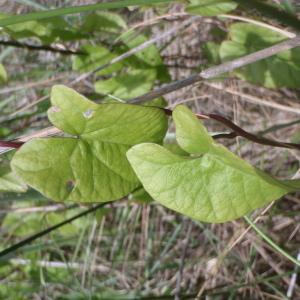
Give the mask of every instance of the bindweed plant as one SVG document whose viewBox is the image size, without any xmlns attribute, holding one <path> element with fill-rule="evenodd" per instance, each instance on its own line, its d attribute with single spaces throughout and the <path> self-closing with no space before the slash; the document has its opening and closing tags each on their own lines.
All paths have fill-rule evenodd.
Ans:
<svg viewBox="0 0 300 300">
<path fill-rule="evenodd" d="M 76 207 L 82 204 L 90 208 L 71 217 L 66 213 L 57 220 L 54 212 L 50 217 L 49 227 L 0 252 L 0 258 L 6 257 L 36 239 L 97 210 L 113 202 L 138 198 L 143 204 L 153 201 L 198 222 L 223 223 L 237 219 L 265 206 L 287 194 L 300 190 L 300 179 L 280 180 L 251 164 L 217 142 L 217 138 L 233 138 L 240 136 L 252 142 L 270 146 L 300 150 L 300 144 L 272 140 L 246 131 L 220 114 L 195 114 L 188 106 L 178 105 L 169 110 L 164 94 L 211 79 L 218 80 L 233 78 L 267 89 L 299 89 L 300 68 L 299 35 L 300 22 L 297 18 L 295 6 L 279 4 L 274 7 L 264 1 L 220 0 L 190 0 L 182 1 L 160 0 L 125 0 L 39 11 L 17 16 L 0 13 L 0 45 L 20 48 L 27 51 L 49 51 L 67 73 L 75 74 L 74 78 L 66 83 L 52 86 L 51 93 L 43 89 L 43 97 L 48 101 L 38 103 L 36 111 L 31 114 L 14 112 L 0 129 L 0 149 L 16 149 L 0 157 L 0 193 L 30 194 L 30 200 L 45 198 Z M 174 82 L 170 69 L 178 66 L 167 64 L 162 54 L 180 32 L 193 23 L 209 18 L 212 40 L 202 44 L 202 52 L 205 63 L 192 68 L 192 75 Z M 36 117 L 46 120 L 46 114 L 56 136 L 18 139 L 6 123 Z M 174 21 L 181 17 L 179 24 L 162 34 L 158 25 L 158 37 L 150 37 L 148 28 L 160 20 Z M 136 22 L 136 8 L 141 6 L 152 7 L 158 16 L 148 22 Z M 229 133 L 211 134 L 205 127 L 207 119 L 218 122 L 230 129 Z M 0 58 L 0 84 L 4 85 L 18 75 L 12 74 Z M 20 234 L 25 234 L 34 222 L 40 224 L 41 219 L 29 221 L 33 214 L 27 214 L 26 224 Z M 13 96 L 0 103 L 0 121 Z M 179 3 L 182 11 L 169 14 L 168 6 L 173 3 Z M 12 229 L 18 217 L 7 217 L 4 222 Z M 88 91 L 79 90 L 79 85 L 87 79 L 91 80 L 87 83 Z M 66 229 L 76 234 L 83 222 Z M 248 224 L 253 227 L 256 223 L 245 217 Z M 37 79 L 48 65 L 36 74 Z M 297 265 L 296 259 L 286 256 Z"/>
<path fill-rule="evenodd" d="M 65 86 L 53 86 L 51 96 L 51 106 L 48 112 L 49 121 L 62 132 L 62 136 L 34 139 L 24 144 L 14 155 L 11 162 L 12 170 L 19 180 L 52 199 L 58 201 L 71 201 L 80 203 L 113 201 L 122 198 L 142 186 L 150 194 L 153 199 L 165 206 L 199 221 L 216 223 L 230 221 L 245 215 L 290 192 L 297 191 L 300 187 L 300 180 L 278 180 L 246 162 L 220 144 L 215 142 L 201 122 L 186 106 L 178 105 L 171 114 L 176 127 L 176 142 L 185 154 L 179 155 L 164 147 L 163 142 L 167 129 L 169 111 L 159 107 L 146 106 L 118 103 L 95 104 L 73 90 Z"/>
</svg>

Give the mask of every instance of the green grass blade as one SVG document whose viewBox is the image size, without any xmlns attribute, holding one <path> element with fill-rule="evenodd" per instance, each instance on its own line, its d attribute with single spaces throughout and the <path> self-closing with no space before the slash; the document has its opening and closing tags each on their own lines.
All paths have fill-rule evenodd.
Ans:
<svg viewBox="0 0 300 300">
<path fill-rule="evenodd" d="M 265 16 L 280 22 L 283 24 L 287 25 L 297 30 L 300 30 L 300 21 L 296 16 L 291 13 L 287 11 L 282 10 L 275 6 L 264 2 L 260 0 L 253 0 L 249 1 L 245 0 L 235 0 L 233 1 L 239 4 L 244 8 L 258 11 L 262 16 Z"/>
<path fill-rule="evenodd" d="M 152 5 L 152 4 L 169 3 L 174 2 L 174 0 L 125 0 L 121 1 L 115 1 L 111 2 L 88 5 L 68 7 L 36 12 L 21 15 L 17 15 L 6 18 L 0 20 L 0 27 L 3 27 L 14 24 L 21 23 L 28 21 L 39 20 L 54 17 L 85 12 L 97 10 L 113 9 L 117 9 L 124 8 L 129 6 Z"/>
<path fill-rule="evenodd" d="M 279 253 L 281 254 L 295 264 L 295 265 L 300 266 L 300 261 L 295 258 L 287 253 L 286 251 L 281 248 L 273 241 L 263 232 L 246 216 L 244 216 L 244 218 L 246 221 L 257 233 L 263 239 L 272 247 Z"/>
</svg>

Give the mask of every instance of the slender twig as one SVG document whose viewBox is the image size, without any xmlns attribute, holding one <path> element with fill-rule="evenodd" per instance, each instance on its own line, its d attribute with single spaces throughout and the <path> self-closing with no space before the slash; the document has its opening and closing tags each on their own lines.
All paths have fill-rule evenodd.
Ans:
<svg viewBox="0 0 300 300">
<path fill-rule="evenodd" d="M 146 41 L 138 46 L 133 48 L 126 52 L 114 58 L 109 62 L 105 64 L 98 67 L 92 71 L 84 74 L 80 76 L 71 83 L 72 84 L 79 82 L 100 71 L 109 67 L 114 64 L 124 60 L 125 59 L 139 52 L 153 44 L 157 43 L 160 40 L 170 36 L 173 36 L 186 27 L 194 21 L 200 18 L 199 16 L 195 16 L 193 17 L 188 19 L 183 22 L 179 25 L 175 27 L 174 27 L 158 36 Z"/>
<path fill-rule="evenodd" d="M 34 45 L 25 43 L 21 43 L 17 41 L 8 41 L 0 40 L 0 45 L 16 47 L 17 48 L 23 48 L 31 50 L 44 51 L 48 51 L 65 55 L 87 55 L 87 53 L 83 51 L 79 50 L 63 49 L 55 48 L 51 46 L 45 45 Z"/>
<path fill-rule="evenodd" d="M 259 131 L 258 134 L 259 135 L 263 135 L 269 133 L 286 128 L 300 123 L 300 119 L 296 119 L 296 120 L 290 122 L 277 124 L 270 127 L 264 130 Z"/>
<path fill-rule="evenodd" d="M 132 99 L 127 101 L 129 103 L 133 103 L 140 104 L 160 97 L 164 95 L 180 89 L 194 84 L 203 80 L 203 79 L 200 74 L 194 74 L 184 79 L 176 81 L 156 89 L 145 94 Z"/>
<path fill-rule="evenodd" d="M 108 202 L 106 203 L 101 203 L 78 214 L 66 220 L 48 228 L 37 233 L 7 248 L 0 252 L 0 258 L 7 256 L 7 255 L 16 251 L 22 247 L 28 244 L 41 237 L 46 235 L 55 230 L 79 218 L 89 214 L 95 211 L 100 208 L 104 207 Z"/>
<path fill-rule="evenodd" d="M 258 61 L 269 57 L 284 51 L 300 46 L 300 34 L 294 38 L 289 39 L 275 45 L 253 53 L 234 60 L 226 63 L 221 64 L 221 65 L 209 68 L 205 70 L 200 73 L 201 77 L 205 79 L 210 79 L 219 76 L 223 74 L 253 63 Z"/>
<path fill-rule="evenodd" d="M 217 66 L 211 67 L 202 71 L 201 73 L 195 74 L 181 80 L 176 81 L 161 87 L 155 90 L 138 97 L 132 99 L 127 102 L 132 103 L 144 103 L 169 93 L 177 90 L 200 82 L 206 79 L 211 79 L 219 76 L 223 74 L 245 66 L 250 64 L 272 56 L 277 54 L 283 51 L 298 47 L 300 46 L 300 35 L 294 38 L 284 41 L 275 45 L 256 52 L 242 57 L 229 62 L 224 63 Z"/>
<path fill-rule="evenodd" d="M 49 84 L 55 81 L 58 81 L 63 82 L 61 81 L 71 76 L 72 76 L 72 77 L 76 74 L 71 74 L 70 76 L 70 71 L 66 72 L 60 73 L 60 75 L 52 78 L 43 79 L 39 81 L 29 82 L 23 84 L 17 85 L 15 83 L 9 87 L 8 87 L 1 89 L 0 90 L 0 95 L 6 94 L 18 91 L 23 89 L 36 88 L 34 87 L 44 86 Z"/>
</svg>

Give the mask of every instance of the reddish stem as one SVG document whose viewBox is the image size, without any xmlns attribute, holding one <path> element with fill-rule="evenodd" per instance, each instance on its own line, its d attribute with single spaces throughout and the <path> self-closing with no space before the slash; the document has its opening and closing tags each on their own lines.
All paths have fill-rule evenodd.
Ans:
<svg viewBox="0 0 300 300">
<path fill-rule="evenodd" d="M 232 130 L 234 131 L 227 134 L 220 134 L 213 137 L 216 138 L 232 138 L 239 137 L 237 136 L 243 137 L 251 141 L 259 144 L 271 146 L 284 148 L 295 149 L 300 150 L 300 144 L 281 142 L 255 135 L 246 131 L 228 119 L 220 115 L 214 114 L 196 114 L 197 119 L 205 119 L 203 120 L 211 119 L 217 121 L 221 123 Z M 168 109 L 164 109 L 164 112 L 169 116 L 173 115 L 172 114 L 172 110 Z"/>
<path fill-rule="evenodd" d="M 0 147 L 13 148 L 17 149 L 21 147 L 24 143 L 24 142 L 7 141 L 0 141 Z"/>
</svg>

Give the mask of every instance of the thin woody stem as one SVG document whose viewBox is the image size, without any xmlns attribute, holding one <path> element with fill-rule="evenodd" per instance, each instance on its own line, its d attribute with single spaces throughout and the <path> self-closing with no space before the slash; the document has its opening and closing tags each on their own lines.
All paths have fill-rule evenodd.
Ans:
<svg viewBox="0 0 300 300">
<path fill-rule="evenodd" d="M 46 45 L 33 45 L 25 43 L 21 43 L 17 41 L 6 41 L 0 40 L 0 45 L 16 47 L 17 48 L 23 48 L 31 50 L 44 51 L 48 51 L 56 53 L 59 53 L 63 55 L 87 55 L 87 53 L 83 51 L 77 50 L 65 49 L 61 49 Z"/>
<path fill-rule="evenodd" d="M 277 54 L 283 51 L 289 50 L 300 46 L 300 34 L 294 38 L 284 41 L 275 45 L 253 53 L 234 60 L 229 62 L 224 63 L 218 66 L 215 66 L 202 71 L 200 75 L 202 79 L 210 79 L 221 75 L 228 72 L 232 71 L 236 69 L 253 63 L 269 57 Z"/>
<path fill-rule="evenodd" d="M 132 103 L 144 103 L 169 93 L 177 90 L 200 82 L 204 80 L 210 79 L 221 76 L 223 74 L 267 58 L 277 54 L 283 51 L 289 50 L 300 46 L 300 34 L 294 38 L 284 41 L 275 45 L 256 52 L 236 59 L 232 61 L 221 64 L 220 65 L 208 68 L 197 74 L 194 74 L 188 77 L 181 80 L 176 81 L 156 89 L 156 90 L 150 92 L 132 99 L 127 102 Z"/>
</svg>

